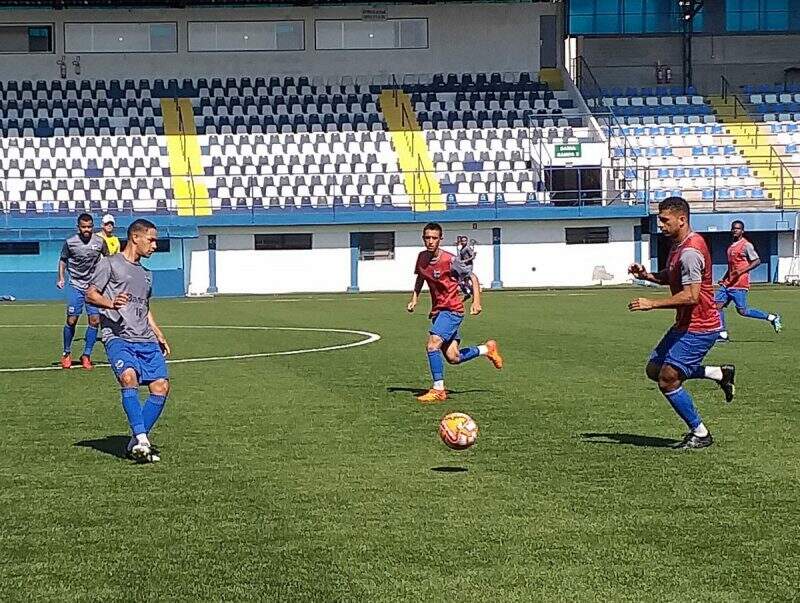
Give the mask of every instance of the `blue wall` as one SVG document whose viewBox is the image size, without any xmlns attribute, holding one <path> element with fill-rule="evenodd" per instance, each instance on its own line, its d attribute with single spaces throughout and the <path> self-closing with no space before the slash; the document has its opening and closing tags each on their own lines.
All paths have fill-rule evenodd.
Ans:
<svg viewBox="0 0 800 603">
<path fill-rule="evenodd" d="M 40 255 L 0 256 L 0 295 L 12 295 L 20 299 L 53 300 L 65 299 L 64 292 L 56 288 L 57 266 L 63 241 L 40 241 Z M 182 240 L 173 239 L 170 252 L 160 252 L 141 262 L 152 271 L 154 276 L 154 296 L 183 296 L 185 292 L 184 281 L 184 260 Z"/>
</svg>

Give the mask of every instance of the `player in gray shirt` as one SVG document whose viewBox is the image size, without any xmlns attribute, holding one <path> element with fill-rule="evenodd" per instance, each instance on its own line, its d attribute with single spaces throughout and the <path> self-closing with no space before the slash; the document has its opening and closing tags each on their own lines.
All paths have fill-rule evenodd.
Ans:
<svg viewBox="0 0 800 603">
<path fill-rule="evenodd" d="M 130 457 L 137 462 L 152 462 L 160 460 L 159 454 L 152 445 L 148 436 L 163 410 L 170 387 L 165 357 L 169 355 L 170 348 L 150 309 L 150 298 L 152 294 L 152 273 L 140 264 L 140 258 L 149 258 L 156 249 L 157 231 L 154 223 L 139 218 L 128 227 L 127 244 L 123 252 L 101 259 L 90 282 L 86 296 L 88 301 L 100 308 L 102 339 L 112 369 L 121 387 L 122 403 L 132 434 L 127 450 Z M 139 385 L 149 386 L 149 396 L 142 407 L 139 400 Z"/>
<path fill-rule="evenodd" d="M 65 288 L 65 272 L 69 274 L 69 283 L 67 287 L 67 312 L 66 323 L 63 330 L 63 351 L 61 359 L 61 367 L 67 369 L 72 367 L 71 348 L 78 320 L 85 306 L 88 322 L 83 353 L 81 357 L 81 364 L 86 369 L 92 369 L 91 354 L 97 338 L 99 319 L 98 309 L 85 300 L 85 293 L 91 277 L 98 262 L 103 255 L 108 255 L 108 248 L 103 238 L 93 232 L 93 219 L 91 215 L 84 213 L 79 216 L 77 221 L 78 233 L 67 239 L 62 248 L 58 265 L 58 275 L 56 286 L 60 289 Z"/>
</svg>

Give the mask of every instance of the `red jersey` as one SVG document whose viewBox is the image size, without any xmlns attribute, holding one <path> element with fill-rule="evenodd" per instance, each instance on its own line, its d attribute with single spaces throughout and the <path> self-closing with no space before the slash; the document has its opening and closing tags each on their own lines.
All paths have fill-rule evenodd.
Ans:
<svg viewBox="0 0 800 603">
<path fill-rule="evenodd" d="M 740 272 L 746 269 L 753 260 L 760 259 L 751 242 L 743 237 L 741 239 L 732 243 L 727 250 L 727 257 L 729 274 L 734 271 Z M 736 281 L 727 282 L 726 287 L 731 288 L 748 290 L 750 287 L 750 273 L 748 272 L 740 275 Z"/>
<path fill-rule="evenodd" d="M 671 292 L 674 295 L 681 291 L 685 285 L 700 283 L 700 296 L 697 304 L 693 306 L 684 306 L 676 309 L 676 329 L 693 333 L 706 333 L 720 330 L 722 326 L 721 319 L 714 300 L 714 295 L 711 257 L 704 239 L 699 234 L 691 233 L 684 241 L 672 247 L 667 262 L 668 281 Z"/>
<path fill-rule="evenodd" d="M 438 258 L 434 261 L 431 253 L 426 250 L 419 253 L 414 273 L 422 277 L 427 284 L 431 294 L 432 304 L 430 315 L 431 319 L 442 311 L 449 311 L 460 314 L 464 314 L 464 304 L 461 296 L 457 278 L 453 275 L 451 267 L 454 258 L 453 254 L 440 249 Z"/>
</svg>

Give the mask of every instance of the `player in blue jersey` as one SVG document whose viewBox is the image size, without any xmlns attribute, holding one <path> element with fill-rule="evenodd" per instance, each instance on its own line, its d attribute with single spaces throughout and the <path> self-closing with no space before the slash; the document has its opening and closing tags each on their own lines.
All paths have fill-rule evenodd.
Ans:
<svg viewBox="0 0 800 603">
<path fill-rule="evenodd" d="M 69 274 L 69 282 L 66 286 L 68 299 L 66 323 L 63 330 L 63 351 L 61 359 L 61 367 L 67 369 L 72 367 L 71 349 L 77 322 L 85 307 L 88 323 L 81 363 L 85 369 L 92 369 L 91 354 L 97 338 L 99 319 L 98 309 L 86 301 L 85 293 L 94 270 L 101 257 L 108 254 L 108 248 L 104 240 L 93 232 L 93 219 L 90 214 L 82 213 L 77 220 L 78 232 L 66 240 L 62 248 L 58 265 L 58 275 L 56 286 L 60 289 L 65 288 L 65 272 Z"/>
<path fill-rule="evenodd" d="M 158 461 L 160 457 L 148 437 L 163 410 L 170 387 L 165 357 L 169 355 L 170 348 L 150 309 L 150 298 L 152 294 L 152 274 L 140 264 L 140 259 L 150 257 L 156 248 L 157 232 L 154 223 L 140 219 L 131 223 L 127 233 L 128 241 L 124 251 L 100 260 L 87 291 L 87 299 L 101 310 L 101 335 L 111 367 L 121 387 L 122 404 L 128 420 L 132 435 L 127 451 L 132 460 L 142 463 Z M 143 407 L 140 403 L 138 393 L 140 384 L 148 386 L 149 395 Z"/>
</svg>

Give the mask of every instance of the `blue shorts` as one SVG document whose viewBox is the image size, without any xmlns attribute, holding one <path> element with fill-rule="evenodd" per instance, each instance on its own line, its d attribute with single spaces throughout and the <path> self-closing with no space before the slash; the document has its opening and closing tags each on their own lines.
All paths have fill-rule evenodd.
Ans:
<svg viewBox="0 0 800 603">
<path fill-rule="evenodd" d="M 129 342 L 117 337 L 105 343 L 105 350 L 114 373 L 119 378 L 124 371 L 130 368 L 134 369 L 141 385 L 146 385 L 159 379 L 168 379 L 166 361 L 159 344 L 155 342 Z"/>
<path fill-rule="evenodd" d="M 747 301 L 748 289 L 720 287 L 715 296 L 715 302 L 727 307 L 732 301 L 737 309 L 747 309 Z"/>
<path fill-rule="evenodd" d="M 428 333 L 441 337 L 446 344 L 452 341 L 461 341 L 460 326 L 464 319 L 465 315 L 449 311 L 441 311 L 433 318 L 431 328 Z"/>
<path fill-rule="evenodd" d="M 719 331 L 707 333 L 692 333 L 676 330 L 673 326 L 664 336 L 650 355 L 649 361 L 658 365 L 668 364 L 679 370 L 687 377 L 697 368 L 701 365 L 704 358 L 714 345 L 719 337 Z"/>
<path fill-rule="evenodd" d="M 95 306 L 85 301 L 85 291 L 74 287 L 70 284 L 67 284 L 67 316 L 80 316 L 82 313 L 85 306 L 87 316 L 99 316 L 99 309 Z"/>
</svg>

